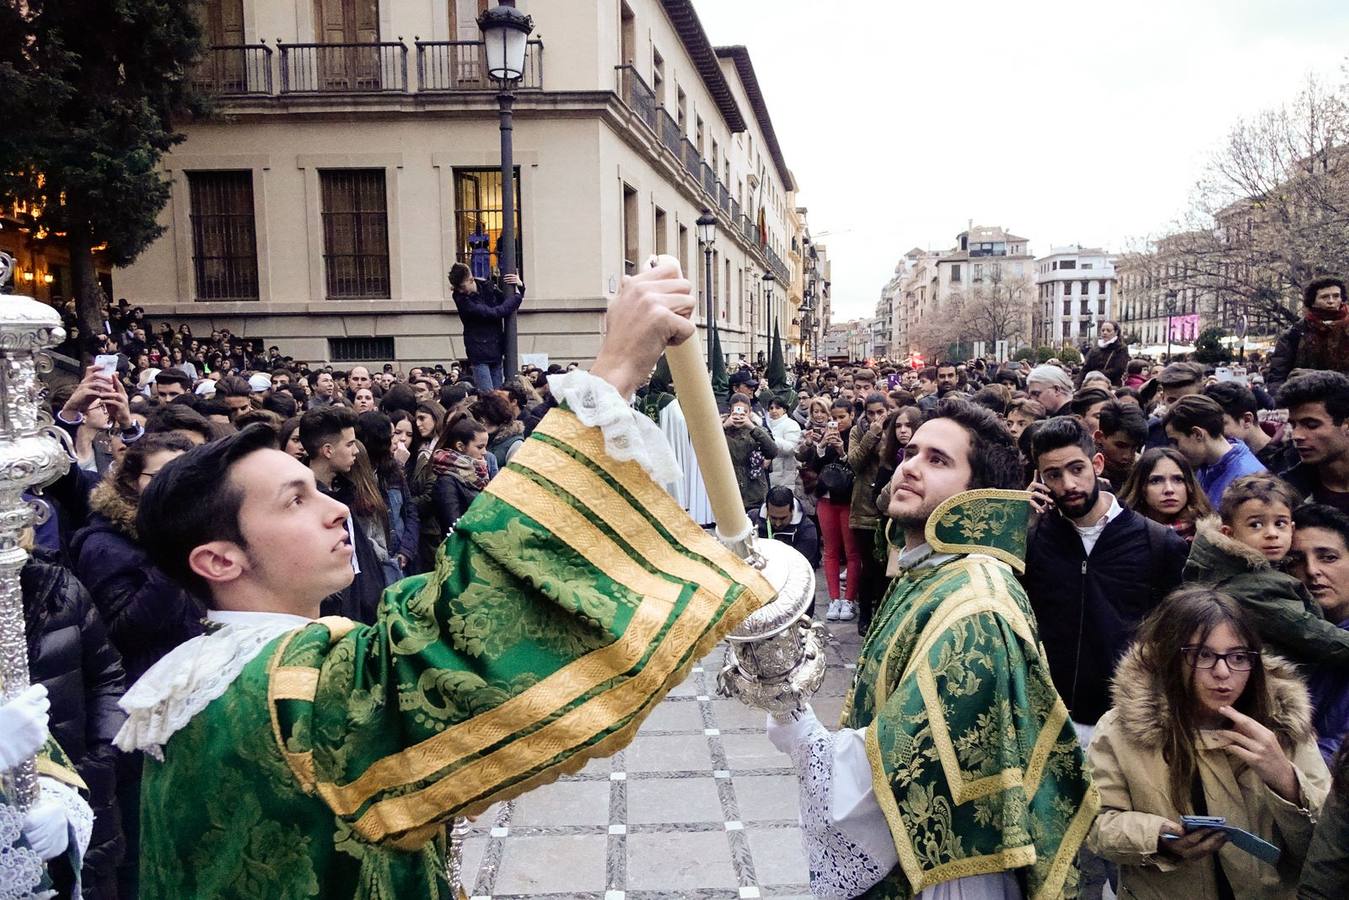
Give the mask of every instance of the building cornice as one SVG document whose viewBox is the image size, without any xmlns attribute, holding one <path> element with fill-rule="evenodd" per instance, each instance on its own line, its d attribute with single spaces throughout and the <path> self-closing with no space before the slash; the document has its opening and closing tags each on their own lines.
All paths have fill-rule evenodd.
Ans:
<svg viewBox="0 0 1349 900">
<path fill-rule="evenodd" d="M 719 47 L 715 49 L 717 57 L 732 60 L 748 97 L 757 121 L 766 141 L 772 158 L 787 191 L 798 190 L 793 177 L 787 166 L 747 48 L 741 45 Z"/>
<path fill-rule="evenodd" d="M 661 0 L 662 5 L 710 93 L 732 132 L 737 133 L 745 131 L 747 124 L 718 62 L 718 54 L 713 48 L 690 0 Z"/>
</svg>

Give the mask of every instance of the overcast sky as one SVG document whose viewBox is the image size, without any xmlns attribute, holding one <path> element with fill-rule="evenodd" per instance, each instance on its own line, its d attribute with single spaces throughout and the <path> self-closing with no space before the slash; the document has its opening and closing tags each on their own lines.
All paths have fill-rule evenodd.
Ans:
<svg viewBox="0 0 1349 900">
<path fill-rule="evenodd" d="M 1310 72 L 1338 84 L 1349 43 L 1349 0 L 1130 0 L 1093 4 L 1065 0 L 830 3 L 819 0 L 695 0 L 712 43 L 748 45 L 788 165 L 796 176 L 812 230 L 829 248 L 833 266 L 834 320 L 870 315 L 900 256 L 912 247 L 947 249 L 967 223 L 1002 225 L 1029 239 L 1037 256 L 1053 245 L 1078 243 L 1120 250 L 1132 239 L 1160 234 L 1183 210 L 1195 181 L 1236 120 L 1293 98 Z"/>
</svg>

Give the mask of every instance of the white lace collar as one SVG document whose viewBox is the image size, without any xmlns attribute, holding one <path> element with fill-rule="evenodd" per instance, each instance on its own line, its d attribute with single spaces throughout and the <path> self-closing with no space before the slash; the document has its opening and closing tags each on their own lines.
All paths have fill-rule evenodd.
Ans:
<svg viewBox="0 0 1349 900">
<path fill-rule="evenodd" d="M 249 662 L 270 643 L 281 635 L 309 624 L 312 620 L 299 616 L 280 613 L 210 611 L 208 620 L 222 624 L 220 629 L 185 642 L 161 659 L 130 687 L 118 704 L 129 716 L 114 740 L 115 745 L 127 753 L 138 749 L 162 761 L 162 746 L 213 701 L 223 695 Z"/>
</svg>

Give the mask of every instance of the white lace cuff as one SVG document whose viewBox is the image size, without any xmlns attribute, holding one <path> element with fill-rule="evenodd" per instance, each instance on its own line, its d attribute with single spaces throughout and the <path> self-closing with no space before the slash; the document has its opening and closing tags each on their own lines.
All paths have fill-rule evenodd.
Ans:
<svg viewBox="0 0 1349 900">
<path fill-rule="evenodd" d="M 651 419 L 635 410 L 609 382 L 578 369 L 564 374 L 549 376 L 548 382 L 551 395 L 563 404 L 587 427 L 599 427 L 603 435 L 606 450 L 615 460 L 636 462 L 661 486 L 682 480 L 682 473 L 671 449 L 660 429 Z"/>
<path fill-rule="evenodd" d="M 887 823 L 871 789 L 870 767 L 865 754 L 864 731 L 849 729 L 829 733 L 809 708 L 788 722 L 770 720 L 770 732 L 775 745 L 786 749 L 798 772 L 801 833 L 809 870 L 812 893 L 818 898 L 849 898 L 859 896 L 881 881 L 899 861 Z"/>
<path fill-rule="evenodd" d="M 128 718 L 114 739 L 114 744 L 125 752 L 140 750 L 162 761 L 162 746 L 213 701 L 223 695 L 249 662 L 274 639 L 297 627 L 294 622 L 276 619 L 253 625 L 228 625 L 215 632 L 194 638 L 174 649 L 153 666 L 128 690 L 119 703 Z"/>
<path fill-rule="evenodd" d="M 24 813 L 17 807 L 0 802 L 0 900 L 28 900 L 42 881 L 45 871 L 44 861 L 29 846 L 18 846 L 23 833 Z"/>
<path fill-rule="evenodd" d="M 68 825 L 70 830 L 73 844 L 78 850 L 78 858 L 83 860 L 90 844 L 94 819 L 94 814 L 90 805 L 75 788 L 48 776 L 43 776 L 39 778 L 40 797 L 42 802 L 55 802 L 65 811 Z"/>
</svg>

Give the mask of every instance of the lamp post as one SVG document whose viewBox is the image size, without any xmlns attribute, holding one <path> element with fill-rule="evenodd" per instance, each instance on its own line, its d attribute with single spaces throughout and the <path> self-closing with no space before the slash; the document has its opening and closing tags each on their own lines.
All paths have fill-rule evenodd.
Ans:
<svg viewBox="0 0 1349 900">
<path fill-rule="evenodd" d="M 696 222 L 698 239 L 703 247 L 705 267 L 705 287 L 704 308 L 705 324 L 708 331 L 707 342 L 708 362 L 709 372 L 712 368 L 712 348 L 711 333 L 714 319 L 712 254 L 716 233 L 716 217 L 705 207 Z"/>
<path fill-rule="evenodd" d="M 1167 349 L 1166 362 L 1169 364 L 1172 360 L 1172 319 L 1176 310 L 1177 302 L 1177 290 L 1171 289 L 1166 292 L 1165 301 L 1165 309 L 1167 316 Z"/>
<path fill-rule="evenodd" d="M 765 297 L 764 310 L 763 325 L 765 332 L 765 342 L 767 346 L 769 338 L 769 322 L 772 316 L 772 296 L 775 279 L 771 271 L 765 271 L 762 280 L 764 287 L 764 299 Z M 771 354 L 771 347 L 769 351 Z"/>
<path fill-rule="evenodd" d="M 523 74 L 528 38 L 533 29 L 533 19 L 515 8 L 515 0 L 501 0 L 500 4 L 483 12 L 477 22 L 482 34 L 488 75 L 497 82 L 501 141 L 502 204 L 501 248 L 498 259 L 500 275 L 518 274 L 516 255 L 514 171 L 513 158 L 513 119 L 514 89 Z M 519 373 L 517 314 L 512 312 L 507 319 L 504 371 L 507 378 Z M 507 298 L 513 299 L 517 288 L 513 285 L 503 285 Z"/>
</svg>

